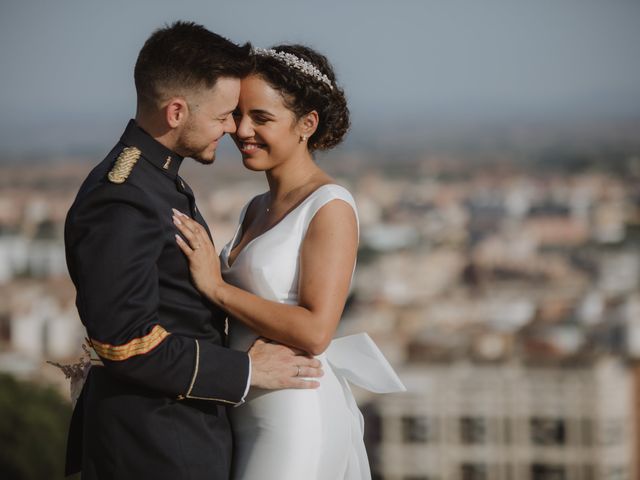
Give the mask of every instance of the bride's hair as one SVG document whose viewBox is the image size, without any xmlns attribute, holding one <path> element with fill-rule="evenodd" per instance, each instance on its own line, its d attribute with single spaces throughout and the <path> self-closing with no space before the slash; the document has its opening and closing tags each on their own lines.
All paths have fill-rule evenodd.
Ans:
<svg viewBox="0 0 640 480">
<path fill-rule="evenodd" d="M 350 126 L 349 111 L 344 91 L 337 85 L 334 70 L 325 56 L 306 46 L 294 44 L 273 46 L 268 52 L 281 52 L 292 55 L 302 61 L 302 68 L 293 66 L 282 59 L 284 55 L 254 54 L 255 61 L 254 74 L 259 75 L 272 87 L 282 94 L 285 104 L 295 115 L 297 119 L 314 110 L 318 112 L 319 120 L 317 129 L 309 139 L 308 146 L 310 151 L 331 149 L 341 142 Z M 309 68 L 309 64 L 320 72 Z M 303 71 L 307 66 L 307 72 Z M 308 73 L 310 69 L 313 73 Z M 326 76 L 323 81 L 322 76 Z"/>
</svg>

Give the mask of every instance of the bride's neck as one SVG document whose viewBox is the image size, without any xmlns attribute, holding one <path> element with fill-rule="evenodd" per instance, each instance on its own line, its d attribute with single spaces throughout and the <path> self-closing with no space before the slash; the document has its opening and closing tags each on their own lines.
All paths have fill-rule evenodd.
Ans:
<svg viewBox="0 0 640 480">
<path fill-rule="evenodd" d="M 288 194 L 304 185 L 321 172 L 310 156 L 284 162 L 277 167 L 266 172 L 266 175 L 269 186 L 272 202 L 283 200 Z"/>
</svg>

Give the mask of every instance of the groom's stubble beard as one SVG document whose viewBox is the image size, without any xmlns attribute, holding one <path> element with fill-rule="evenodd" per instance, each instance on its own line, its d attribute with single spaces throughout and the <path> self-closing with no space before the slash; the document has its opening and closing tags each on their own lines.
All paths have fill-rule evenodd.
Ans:
<svg viewBox="0 0 640 480">
<path fill-rule="evenodd" d="M 189 155 L 189 157 L 193 159 L 197 162 L 203 165 L 209 165 L 214 163 L 216 158 L 216 151 L 214 150 L 209 158 L 206 159 L 199 156 L 195 154 L 193 155 Z"/>
<path fill-rule="evenodd" d="M 196 129 L 193 120 L 190 119 L 185 126 L 183 131 L 176 143 L 176 152 L 184 157 L 190 157 L 200 164 L 207 165 L 214 163 L 216 156 L 216 150 L 214 149 L 212 153 L 206 157 L 202 156 L 211 143 L 210 140 L 197 141 L 194 132 Z"/>
</svg>

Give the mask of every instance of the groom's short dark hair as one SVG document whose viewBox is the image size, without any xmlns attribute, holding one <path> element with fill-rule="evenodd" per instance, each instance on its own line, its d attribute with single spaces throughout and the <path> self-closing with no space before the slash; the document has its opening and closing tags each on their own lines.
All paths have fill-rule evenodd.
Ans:
<svg viewBox="0 0 640 480">
<path fill-rule="evenodd" d="M 176 95 L 183 95 L 189 91 L 213 87 L 220 77 L 242 78 L 248 74 L 252 66 L 250 53 L 252 48 L 249 43 L 239 46 L 193 22 L 178 21 L 156 31 L 147 39 L 138 56 L 134 71 L 134 77 L 138 100 L 138 108 L 156 106 L 164 100 Z"/>
</svg>

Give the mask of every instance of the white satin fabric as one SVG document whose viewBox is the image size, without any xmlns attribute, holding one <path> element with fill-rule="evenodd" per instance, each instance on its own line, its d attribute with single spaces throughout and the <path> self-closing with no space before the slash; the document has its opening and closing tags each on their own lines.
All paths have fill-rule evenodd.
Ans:
<svg viewBox="0 0 640 480">
<path fill-rule="evenodd" d="M 334 340 L 324 353 L 316 357 L 322 361 L 325 374 L 320 380 L 321 387 L 314 390 L 289 390 L 270 391 L 251 389 L 244 404 L 229 410 L 234 436 L 234 479 L 239 480 L 369 480 L 371 476 L 363 440 L 364 423 L 348 384 L 347 380 L 375 392 L 403 391 L 404 387 L 384 357 L 365 333 Z M 300 247 L 312 218 L 321 207 L 334 200 L 342 200 L 356 209 L 352 195 L 341 186 L 330 184 L 319 187 L 276 225 L 246 245 L 230 267 L 228 263 L 229 253 L 241 237 L 241 225 L 249 203 L 243 208 L 235 237 L 221 251 L 222 272 L 226 281 L 269 300 L 290 304 L 297 304 Z M 237 321 L 230 321 L 230 347 L 247 351 L 258 335 Z"/>
</svg>

